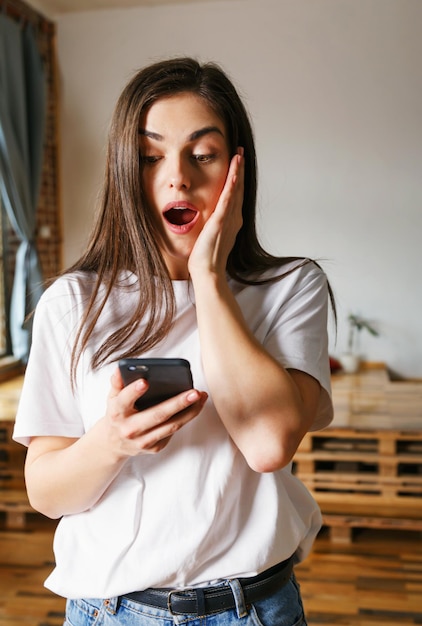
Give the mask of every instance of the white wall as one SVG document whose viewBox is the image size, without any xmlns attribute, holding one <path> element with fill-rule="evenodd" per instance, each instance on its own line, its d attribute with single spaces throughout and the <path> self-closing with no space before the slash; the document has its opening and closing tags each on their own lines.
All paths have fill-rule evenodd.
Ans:
<svg viewBox="0 0 422 626">
<path fill-rule="evenodd" d="M 124 9 L 64 15 L 58 19 L 58 48 L 62 103 L 62 179 L 66 265 L 77 258 L 86 240 L 103 171 L 105 141 L 109 120 L 118 94 L 136 69 L 163 56 L 185 54 L 219 62 L 232 77 L 245 99 L 254 121 L 260 167 L 260 227 L 264 244 L 276 253 L 306 255 L 322 259 L 338 300 L 339 326 L 337 342 L 332 341 L 331 353 L 336 356 L 345 348 L 346 317 L 353 310 L 377 322 L 382 335 L 376 339 L 362 332 L 361 347 L 367 359 L 386 362 L 395 372 L 408 377 L 422 377 L 422 69 L 422 2 L 418 0 L 222 0 L 150 8 Z"/>
</svg>

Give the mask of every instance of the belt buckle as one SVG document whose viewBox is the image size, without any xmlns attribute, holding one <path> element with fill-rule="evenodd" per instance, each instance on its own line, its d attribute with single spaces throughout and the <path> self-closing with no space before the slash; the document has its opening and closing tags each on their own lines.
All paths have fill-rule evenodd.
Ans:
<svg viewBox="0 0 422 626">
<path fill-rule="evenodd" d="M 175 615 L 175 614 L 172 609 L 171 602 L 171 600 L 172 594 L 177 593 L 178 590 L 174 589 L 168 592 L 167 599 L 167 609 L 170 613 L 171 615 Z"/>
<path fill-rule="evenodd" d="M 178 615 L 182 614 L 177 612 L 173 611 L 171 604 L 172 604 L 172 599 L 171 601 L 172 594 L 177 594 L 192 593 L 196 592 L 194 587 L 186 587 L 188 588 L 178 589 L 173 589 L 168 592 L 167 597 L 167 609 L 171 615 Z"/>
</svg>

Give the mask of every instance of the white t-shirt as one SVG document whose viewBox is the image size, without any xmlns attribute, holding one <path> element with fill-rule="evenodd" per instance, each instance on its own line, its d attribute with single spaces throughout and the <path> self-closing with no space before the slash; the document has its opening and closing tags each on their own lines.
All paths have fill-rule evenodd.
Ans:
<svg viewBox="0 0 422 626">
<path fill-rule="evenodd" d="M 180 587 L 198 585 L 224 578 L 252 576 L 295 554 L 296 560 L 304 559 L 322 523 L 319 508 L 303 484 L 291 474 L 291 465 L 277 472 L 260 474 L 252 471 L 230 438 L 209 398 L 200 415 L 177 433 L 164 450 L 155 455 L 140 455 L 129 460 L 95 506 L 83 513 L 66 516 L 59 522 L 54 541 L 56 567 L 45 583 L 48 588 L 64 597 L 111 597 L 150 587 Z M 76 331 L 93 284 L 93 276 L 80 273 L 60 278 L 45 292 L 38 305 L 34 321 L 33 341 L 13 437 L 25 445 L 32 436 L 55 436 L 80 437 L 105 413 L 111 375 L 116 366 L 115 362 L 94 371 L 90 368 L 90 357 L 116 323 L 121 323 L 137 297 L 133 287 L 136 278 L 130 274 L 112 292 L 88 347 L 78 365 L 76 391 L 72 391 L 70 380 L 70 355 Z M 249 286 L 230 281 L 230 285 L 250 329 L 261 344 L 285 367 L 301 370 L 315 377 L 321 384 L 320 408 L 313 429 L 324 427 L 332 418 L 329 361 L 327 351 L 327 282 L 324 273 L 311 262 L 275 283 Z M 178 357 L 190 360 L 195 388 L 208 391 L 202 367 L 193 289 L 189 281 L 173 281 L 177 310 L 174 326 L 166 339 L 142 356 Z M 287 271 L 290 266 L 284 266 L 278 273 Z"/>
</svg>

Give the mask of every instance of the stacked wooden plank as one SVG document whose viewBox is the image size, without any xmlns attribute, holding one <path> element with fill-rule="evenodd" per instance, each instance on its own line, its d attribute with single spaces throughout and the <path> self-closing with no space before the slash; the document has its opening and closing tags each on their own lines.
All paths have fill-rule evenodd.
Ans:
<svg viewBox="0 0 422 626">
<path fill-rule="evenodd" d="M 364 369 L 355 375 L 339 375 L 333 377 L 333 396 L 335 415 L 333 423 L 325 430 L 307 434 L 296 453 L 294 461 L 294 471 L 308 487 L 321 507 L 325 523 L 332 527 L 332 537 L 341 540 L 351 540 L 351 528 L 358 526 L 369 526 L 407 528 L 422 530 L 422 382 L 391 382 L 384 367 Z"/>
<path fill-rule="evenodd" d="M 0 510 L 6 514 L 6 527 L 11 528 L 24 528 L 26 514 L 33 511 L 27 498 L 24 480 L 24 466 L 26 449 L 12 440 L 13 427 L 22 384 L 22 376 L 1 384 L 0 401 Z"/>
</svg>

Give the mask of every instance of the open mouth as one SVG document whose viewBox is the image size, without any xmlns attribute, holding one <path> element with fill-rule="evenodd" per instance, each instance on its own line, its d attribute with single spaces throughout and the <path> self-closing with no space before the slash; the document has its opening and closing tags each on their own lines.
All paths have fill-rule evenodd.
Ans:
<svg viewBox="0 0 422 626">
<path fill-rule="evenodd" d="M 173 225 L 178 226 L 183 226 L 191 223 L 195 218 L 198 212 L 192 209 L 183 206 L 178 207 L 174 207 L 164 212 L 164 216 L 167 222 Z"/>
</svg>

